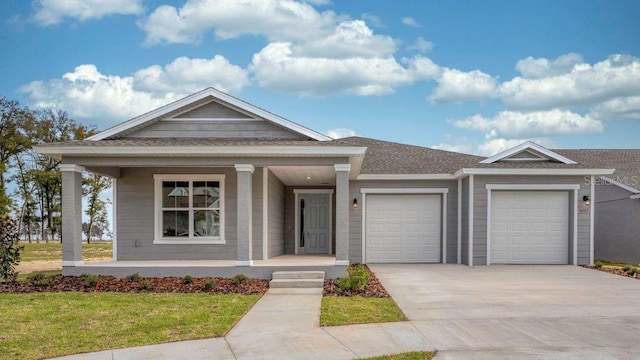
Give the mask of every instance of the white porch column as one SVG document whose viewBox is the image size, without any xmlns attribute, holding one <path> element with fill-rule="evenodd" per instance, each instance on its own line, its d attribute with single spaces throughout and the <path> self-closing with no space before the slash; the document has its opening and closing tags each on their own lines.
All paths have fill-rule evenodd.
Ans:
<svg viewBox="0 0 640 360">
<path fill-rule="evenodd" d="M 61 201 L 62 209 L 62 266 L 74 266 L 83 264 L 82 249 L 82 173 L 86 168 L 73 164 L 59 164 L 59 168 L 62 174 L 62 197 Z"/>
<path fill-rule="evenodd" d="M 237 173 L 237 255 L 236 266 L 252 266 L 252 176 L 255 169 L 253 165 L 249 164 L 236 164 L 235 166 Z"/>
<path fill-rule="evenodd" d="M 349 178 L 349 173 L 351 168 L 350 164 L 335 164 L 334 166 L 336 174 L 336 212 L 335 216 L 336 222 L 336 265 L 349 265 Z"/>
</svg>

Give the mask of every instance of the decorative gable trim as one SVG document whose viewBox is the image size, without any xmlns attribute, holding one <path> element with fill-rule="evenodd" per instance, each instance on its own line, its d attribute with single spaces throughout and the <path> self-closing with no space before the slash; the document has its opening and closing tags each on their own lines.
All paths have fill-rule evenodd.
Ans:
<svg viewBox="0 0 640 360">
<path fill-rule="evenodd" d="M 164 106 L 103 131 L 86 139 L 92 141 L 104 140 L 125 132 L 130 129 L 141 126 L 153 120 L 208 97 L 212 97 L 223 102 L 225 102 L 239 109 L 255 115 L 280 126 L 307 137 L 320 141 L 327 141 L 332 140 L 330 137 L 278 116 L 227 94 L 211 88 L 207 88 L 203 90 Z"/>
<path fill-rule="evenodd" d="M 549 160 L 557 161 L 566 164 L 577 164 L 576 162 L 531 141 L 528 141 L 517 146 L 499 153 L 480 162 L 480 163 L 485 164 L 494 163 L 501 160 L 511 161 L 515 161 L 519 160 L 524 161 L 542 161 L 547 159 L 539 158 L 541 159 L 510 159 L 508 158 L 524 151 L 531 151 L 534 153 L 538 153 L 544 156 Z"/>
</svg>

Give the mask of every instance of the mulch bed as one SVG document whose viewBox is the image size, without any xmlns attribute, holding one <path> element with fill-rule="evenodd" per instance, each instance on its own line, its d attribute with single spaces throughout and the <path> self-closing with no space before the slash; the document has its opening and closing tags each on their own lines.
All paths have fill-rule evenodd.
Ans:
<svg viewBox="0 0 640 360">
<path fill-rule="evenodd" d="M 354 296 L 371 297 L 386 298 L 391 297 L 372 271 L 365 265 L 364 266 L 369 274 L 370 282 L 361 290 L 353 291 L 341 290 L 336 279 L 326 279 L 324 282 L 323 296 L 343 296 L 350 297 Z"/>
<path fill-rule="evenodd" d="M 38 286 L 26 281 L 22 281 L 10 283 L 0 283 L 0 293 L 21 293 L 74 291 L 79 292 L 105 292 L 138 293 L 148 292 L 159 293 L 200 293 L 223 294 L 263 294 L 269 289 L 268 280 L 258 279 L 249 279 L 239 284 L 234 283 L 233 279 L 225 278 L 193 278 L 191 283 L 185 285 L 183 277 L 142 277 L 135 281 L 125 278 L 118 278 L 111 276 L 100 276 L 97 285 L 91 287 L 81 277 L 56 275 L 52 277 L 51 286 Z M 205 287 L 207 282 L 213 282 L 213 286 Z"/>
<path fill-rule="evenodd" d="M 591 269 L 609 273 L 622 276 L 639 279 L 640 281 L 640 277 L 635 277 L 628 274 L 626 272 L 619 268 L 604 267 L 604 266 L 600 268 L 599 269 L 592 265 L 580 265 L 583 267 Z"/>
</svg>

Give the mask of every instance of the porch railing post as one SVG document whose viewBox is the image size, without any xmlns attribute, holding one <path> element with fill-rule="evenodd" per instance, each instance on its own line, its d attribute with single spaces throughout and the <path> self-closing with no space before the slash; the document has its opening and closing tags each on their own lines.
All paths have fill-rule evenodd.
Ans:
<svg viewBox="0 0 640 360">
<path fill-rule="evenodd" d="M 255 169 L 253 165 L 249 164 L 236 164 L 235 166 L 237 173 L 237 255 L 236 266 L 252 266 L 252 176 Z"/>
<path fill-rule="evenodd" d="M 82 246 L 82 173 L 86 168 L 73 164 L 60 164 L 59 168 L 62 174 L 62 191 L 61 195 L 62 217 L 62 267 L 71 267 L 79 265 L 83 265 Z"/>
<path fill-rule="evenodd" d="M 336 212 L 335 216 L 336 222 L 336 265 L 349 265 L 349 180 L 350 164 L 335 164 L 334 166 L 336 174 Z"/>
</svg>

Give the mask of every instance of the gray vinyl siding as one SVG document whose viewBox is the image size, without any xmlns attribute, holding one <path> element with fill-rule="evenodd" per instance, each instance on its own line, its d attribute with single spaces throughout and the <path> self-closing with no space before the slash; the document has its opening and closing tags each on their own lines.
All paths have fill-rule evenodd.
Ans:
<svg viewBox="0 0 640 360">
<path fill-rule="evenodd" d="M 583 195 L 590 195 L 590 186 L 586 178 L 582 176 L 485 176 L 475 175 L 474 179 L 473 230 L 473 237 L 474 265 L 486 265 L 487 253 L 487 184 L 579 184 L 580 188 L 578 192 L 579 206 Z M 578 264 L 588 264 L 590 260 L 590 216 L 588 212 L 578 212 L 578 246 L 577 250 Z M 571 247 L 573 226 L 572 222 L 573 216 L 573 209 L 572 205 L 574 201 L 573 192 L 569 190 L 569 217 L 570 221 L 569 228 L 570 258 L 567 263 L 572 264 L 572 253 L 573 249 Z"/>
<path fill-rule="evenodd" d="M 257 260 L 263 260 L 263 211 L 264 204 L 263 197 L 263 181 L 262 168 L 256 168 L 252 176 L 252 259 Z"/>
<path fill-rule="evenodd" d="M 284 185 L 275 174 L 269 171 L 268 176 L 268 258 L 284 254 L 285 248 L 284 244 L 285 204 L 285 189 Z"/>
<path fill-rule="evenodd" d="M 462 183 L 461 216 L 461 264 L 468 264 L 469 256 L 468 246 L 469 244 L 469 200 L 469 177 L 463 179 Z"/>
<path fill-rule="evenodd" d="M 213 101 L 199 107 L 176 116 L 175 118 L 204 119 L 235 119 L 252 118 L 250 116 L 214 101 Z"/>
<path fill-rule="evenodd" d="M 634 264 L 640 263 L 640 199 L 630 199 L 631 193 L 613 184 L 603 183 L 595 186 L 594 206 L 595 216 L 595 259 Z"/>
<path fill-rule="evenodd" d="M 117 253 L 118 260 L 214 260 L 231 259 L 235 260 L 237 256 L 236 243 L 236 172 L 234 168 L 123 168 L 118 183 L 116 196 L 118 205 L 117 222 Z M 155 234 L 154 223 L 154 174 L 208 174 L 225 175 L 224 207 L 225 227 L 225 244 L 195 244 L 183 245 L 153 244 Z"/>
<path fill-rule="evenodd" d="M 442 181 L 430 180 L 420 180 L 418 181 L 350 181 L 350 205 L 354 198 L 357 198 L 360 205 L 357 209 L 350 207 L 349 214 L 349 257 L 352 262 L 362 262 L 362 216 L 363 210 L 361 188 L 448 188 L 447 201 L 447 243 L 447 263 L 455 263 L 457 260 L 457 181 L 441 180 Z"/>
<path fill-rule="evenodd" d="M 202 120 L 163 120 L 152 124 L 128 135 L 122 138 L 208 138 L 231 139 L 291 139 L 298 140 L 307 138 L 300 135 L 263 120 L 214 120 L 210 121 Z"/>
</svg>

